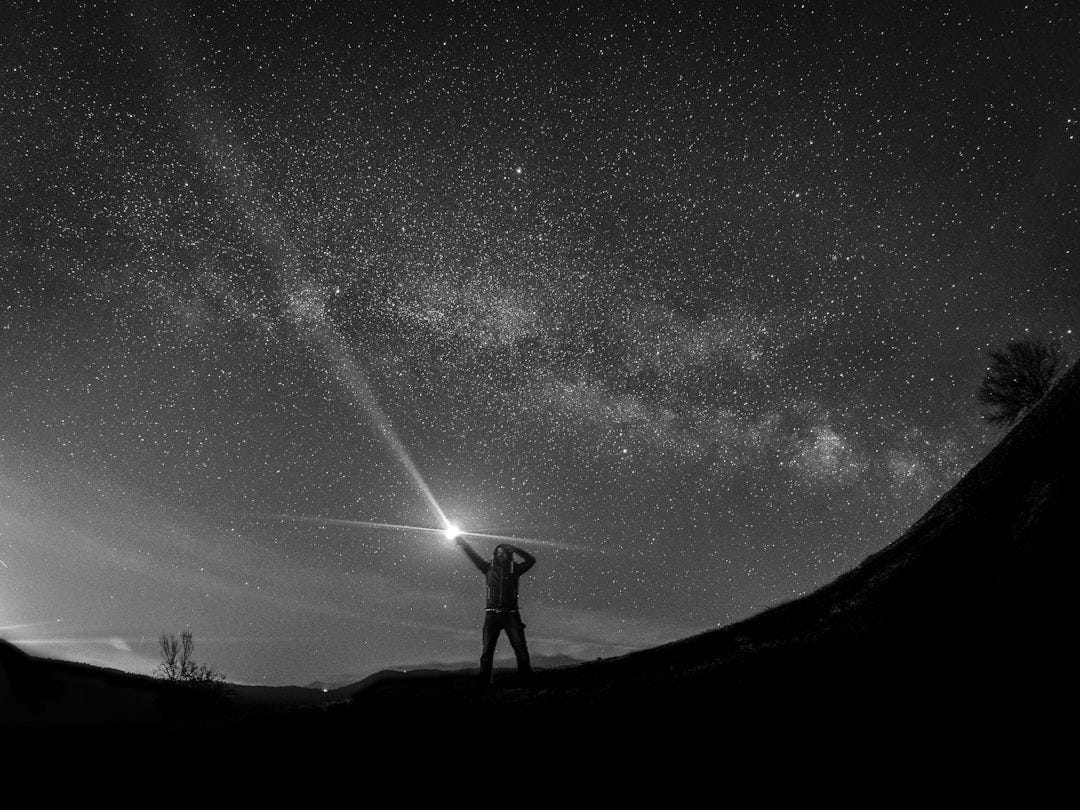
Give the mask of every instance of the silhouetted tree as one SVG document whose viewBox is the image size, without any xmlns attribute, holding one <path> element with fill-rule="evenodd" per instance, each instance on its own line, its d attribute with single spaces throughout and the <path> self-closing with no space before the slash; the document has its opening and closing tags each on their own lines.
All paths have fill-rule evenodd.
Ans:
<svg viewBox="0 0 1080 810">
<path fill-rule="evenodd" d="M 1041 337 L 1033 337 L 1009 342 L 1003 349 L 990 350 L 989 355 L 992 361 L 979 390 L 978 397 L 980 402 L 991 407 L 982 416 L 992 424 L 1011 425 L 1043 397 L 1050 388 L 1054 379 L 1065 365 L 1065 358 L 1057 340 L 1048 341 Z"/>
<path fill-rule="evenodd" d="M 194 645 L 193 634 L 188 629 L 181 633 L 173 635 L 164 634 L 159 638 L 161 661 L 154 671 L 155 676 L 174 682 L 203 689 L 216 694 L 225 692 L 227 688 L 223 675 L 205 664 L 197 664 L 193 658 Z"/>
</svg>

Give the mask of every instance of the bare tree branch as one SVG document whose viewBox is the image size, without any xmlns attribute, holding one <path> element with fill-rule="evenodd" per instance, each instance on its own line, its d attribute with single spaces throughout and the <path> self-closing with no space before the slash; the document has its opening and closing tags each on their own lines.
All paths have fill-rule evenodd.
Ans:
<svg viewBox="0 0 1080 810">
<path fill-rule="evenodd" d="M 992 362 L 979 389 L 978 398 L 982 404 L 989 406 L 989 410 L 983 412 L 983 417 L 992 424 L 1011 425 L 1040 400 L 1050 388 L 1055 378 L 1065 365 L 1065 357 L 1057 340 L 1046 341 L 1042 336 L 1009 342 L 1003 349 L 990 350 L 989 355 Z"/>
<path fill-rule="evenodd" d="M 206 692 L 221 695 L 227 691 L 228 687 L 224 680 L 224 676 L 208 665 L 196 663 L 193 656 L 194 650 L 193 634 L 189 629 L 174 635 L 164 634 L 159 638 L 161 661 L 154 671 L 155 676 L 176 683 L 200 688 Z"/>
</svg>

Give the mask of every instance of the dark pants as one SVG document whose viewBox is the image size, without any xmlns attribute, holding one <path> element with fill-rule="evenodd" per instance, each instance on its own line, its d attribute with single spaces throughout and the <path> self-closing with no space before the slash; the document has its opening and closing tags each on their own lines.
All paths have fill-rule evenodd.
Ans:
<svg viewBox="0 0 1080 810">
<path fill-rule="evenodd" d="M 481 658 L 481 681 L 488 684 L 491 680 L 495 650 L 500 631 L 505 631 L 515 653 L 519 675 L 531 675 L 531 667 L 524 632 L 525 626 L 518 611 L 502 612 L 486 611 L 483 629 L 483 646 Z"/>
</svg>

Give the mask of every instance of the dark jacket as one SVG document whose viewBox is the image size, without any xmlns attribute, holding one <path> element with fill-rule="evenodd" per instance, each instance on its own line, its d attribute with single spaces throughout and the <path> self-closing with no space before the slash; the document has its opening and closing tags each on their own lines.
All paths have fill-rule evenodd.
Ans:
<svg viewBox="0 0 1080 810">
<path fill-rule="evenodd" d="M 522 562 L 512 561 L 508 568 L 500 568 L 482 557 L 466 543 L 462 542 L 461 547 L 476 566 L 485 575 L 487 588 L 486 608 L 490 610 L 510 611 L 518 609 L 518 578 L 536 563 L 535 557 L 515 547 L 514 551 L 523 558 Z"/>
</svg>

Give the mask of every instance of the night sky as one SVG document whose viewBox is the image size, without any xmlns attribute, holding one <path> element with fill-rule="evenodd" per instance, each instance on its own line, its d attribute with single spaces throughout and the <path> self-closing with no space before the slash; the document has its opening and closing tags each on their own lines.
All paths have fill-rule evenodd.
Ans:
<svg viewBox="0 0 1080 810">
<path fill-rule="evenodd" d="M 476 660 L 484 580 L 441 534 L 299 520 L 304 517 L 442 528 L 441 518 L 408 468 L 409 459 L 447 518 L 466 530 L 517 537 L 540 561 L 522 581 L 522 608 L 533 655 L 607 656 L 674 640 L 745 616 L 825 583 L 894 539 L 1001 437 L 981 419 L 975 395 L 989 348 L 1030 331 L 1058 338 L 1075 359 L 1080 298 L 1080 11 L 1074 3 L 966 4 L 920 12 L 897 3 L 648 5 L 348 4 L 276 11 L 247 5 L 16 3 L 0 15 L 0 635 L 34 652 L 150 672 L 159 633 L 192 629 L 198 657 L 238 682 L 295 683 L 365 674 L 383 666 Z M 495 541 L 472 540 L 486 556 Z"/>
</svg>

